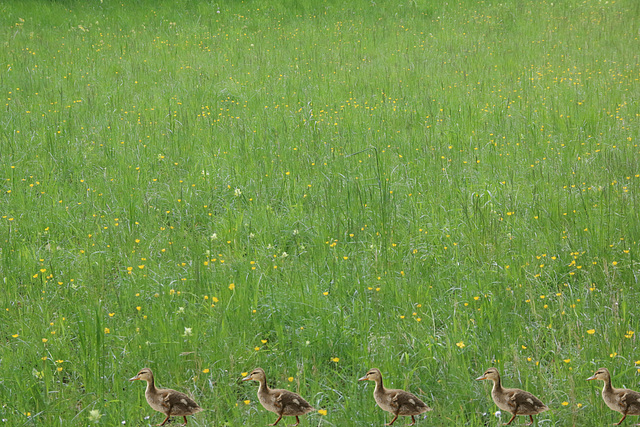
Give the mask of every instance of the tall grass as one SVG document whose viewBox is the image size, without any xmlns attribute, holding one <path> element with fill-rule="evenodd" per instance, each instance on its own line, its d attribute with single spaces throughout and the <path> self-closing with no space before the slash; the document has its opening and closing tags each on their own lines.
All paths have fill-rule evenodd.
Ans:
<svg viewBox="0 0 640 427">
<path fill-rule="evenodd" d="M 9 425 L 148 424 L 161 420 L 145 403 L 141 385 L 125 381 L 145 365 L 153 369 L 160 384 L 190 393 L 206 410 L 189 421 L 196 425 L 262 425 L 274 420 L 257 402 L 255 385 L 239 382 L 243 372 L 262 365 L 272 384 L 297 391 L 328 414 L 311 414 L 302 422 L 312 425 L 383 424 L 391 419 L 374 405 L 371 386 L 355 381 L 371 367 L 380 368 L 388 385 L 412 390 L 435 409 L 421 425 L 498 425 L 488 386 L 473 381 L 487 366 L 498 366 L 507 385 L 530 389 L 552 408 L 538 422 L 562 426 L 603 424 L 617 419 L 586 379 L 600 365 L 610 368 L 616 385 L 638 389 L 638 302 L 639 66 L 636 51 L 640 6 L 633 0 L 490 3 L 464 0 L 459 2 L 203 2 L 14 2 L 1 5 L 3 114 L 0 129 L 0 271 L 1 275 L 0 416 Z"/>
</svg>

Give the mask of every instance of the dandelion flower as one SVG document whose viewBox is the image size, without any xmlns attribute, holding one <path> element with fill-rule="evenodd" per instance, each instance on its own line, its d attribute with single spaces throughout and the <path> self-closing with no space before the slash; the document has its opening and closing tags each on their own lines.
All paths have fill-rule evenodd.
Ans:
<svg viewBox="0 0 640 427">
<path fill-rule="evenodd" d="M 591 335 L 595 334 L 595 329 L 591 329 L 587 330 L 587 333 Z"/>
<path fill-rule="evenodd" d="M 330 359 L 332 360 L 331 361 L 335 363 L 338 363 L 340 359 L 338 357 L 334 357 Z"/>
<path fill-rule="evenodd" d="M 327 410 L 325 409 L 322 409 L 318 410 L 318 413 L 321 415 L 326 416 L 327 414 Z"/>
<path fill-rule="evenodd" d="M 461 342 L 456 343 L 456 347 L 457 346 L 461 349 L 462 349 L 466 346 L 463 341 L 459 341 Z"/>
</svg>

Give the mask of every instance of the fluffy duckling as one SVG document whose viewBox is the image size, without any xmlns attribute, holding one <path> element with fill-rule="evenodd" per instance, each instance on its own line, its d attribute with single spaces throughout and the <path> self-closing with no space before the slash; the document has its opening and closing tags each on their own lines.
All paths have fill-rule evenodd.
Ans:
<svg viewBox="0 0 640 427">
<path fill-rule="evenodd" d="M 416 421 L 414 416 L 432 410 L 431 408 L 410 392 L 397 389 L 387 389 L 383 386 L 383 382 L 381 373 L 378 369 L 374 368 L 368 371 L 359 381 L 375 381 L 374 398 L 379 407 L 395 416 L 387 425 L 392 425 L 399 416 L 411 416 L 412 423 L 408 425 L 414 425 Z"/>
<path fill-rule="evenodd" d="M 298 416 L 306 414 L 315 410 L 310 404 L 299 395 L 290 391 L 283 389 L 270 389 L 267 384 L 266 375 L 263 369 L 257 367 L 249 375 L 242 379 L 242 381 L 247 381 L 251 380 L 259 382 L 259 387 L 257 393 L 258 398 L 263 407 L 269 411 L 276 413 L 279 417 L 271 426 L 276 426 L 283 416 L 295 416 L 297 422 L 292 426 L 298 426 L 300 421 Z"/>
<path fill-rule="evenodd" d="M 161 412 L 167 416 L 162 423 L 156 426 L 162 426 L 168 421 L 171 416 L 182 416 L 184 420 L 183 426 L 187 426 L 187 415 L 192 415 L 203 410 L 195 401 L 185 394 L 171 389 L 156 389 L 153 374 L 150 368 L 142 368 L 135 377 L 129 379 L 129 381 L 142 380 L 147 381 L 147 387 L 145 392 L 145 396 L 148 403 L 154 410 Z"/>
<path fill-rule="evenodd" d="M 602 392 L 603 400 L 610 409 L 620 412 L 623 416 L 621 420 L 616 425 L 620 425 L 625 419 L 627 415 L 640 415 L 640 393 L 632 390 L 615 388 L 612 386 L 610 372 L 605 368 L 600 368 L 586 381 L 597 380 L 601 380 L 605 383 Z"/>
<path fill-rule="evenodd" d="M 475 380 L 493 380 L 493 388 L 491 394 L 496 405 L 502 410 L 507 411 L 512 414 L 512 418 L 505 425 L 510 425 L 517 415 L 529 415 L 530 421 L 527 425 L 533 424 L 533 416 L 549 409 L 546 405 L 531 393 L 518 389 L 508 389 L 502 387 L 499 373 L 497 369 L 492 367 L 486 370 L 484 374 Z"/>
</svg>

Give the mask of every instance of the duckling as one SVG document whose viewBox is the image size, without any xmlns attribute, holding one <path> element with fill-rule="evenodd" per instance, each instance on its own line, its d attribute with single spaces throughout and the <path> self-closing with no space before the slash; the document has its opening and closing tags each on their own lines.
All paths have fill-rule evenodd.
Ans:
<svg viewBox="0 0 640 427">
<path fill-rule="evenodd" d="M 386 389 L 383 385 L 382 374 L 378 369 L 374 368 L 368 371 L 368 373 L 357 381 L 375 381 L 374 398 L 379 407 L 395 416 L 387 425 L 392 425 L 399 416 L 411 416 L 412 423 L 408 425 L 414 425 L 416 421 L 414 416 L 432 410 L 431 408 L 410 392 L 397 389 Z"/>
<path fill-rule="evenodd" d="M 162 426 L 168 421 L 171 416 L 182 416 L 184 420 L 183 426 L 187 426 L 187 415 L 192 415 L 203 410 L 195 401 L 185 394 L 171 389 L 156 389 L 154 382 L 154 377 L 150 368 L 142 368 L 135 377 L 129 379 L 129 381 L 142 380 L 147 381 L 147 387 L 145 392 L 145 396 L 148 403 L 154 410 L 161 412 L 167 416 L 162 423 L 156 426 Z"/>
<path fill-rule="evenodd" d="M 257 393 L 258 398 L 263 407 L 269 411 L 276 413 L 279 417 L 271 426 L 276 426 L 283 416 L 295 416 L 297 422 L 291 426 L 298 426 L 300 422 L 299 416 L 306 414 L 315 410 L 310 404 L 299 395 L 290 391 L 283 389 L 270 389 L 267 384 L 266 375 L 263 369 L 257 367 L 249 375 L 242 379 L 242 381 L 247 381 L 251 380 L 259 382 L 259 387 Z"/>
<path fill-rule="evenodd" d="M 605 368 L 600 368 L 595 372 L 593 376 L 589 377 L 586 381 L 597 380 L 601 380 L 605 383 L 602 392 L 603 400 L 610 409 L 620 412 L 623 416 L 621 420 L 616 425 L 620 425 L 625 419 L 627 415 L 640 415 L 640 393 L 627 389 L 614 388 L 611 383 L 611 377 L 609 371 Z"/>
<path fill-rule="evenodd" d="M 527 425 L 533 424 L 533 415 L 549 410 L 547 406 L 531 393 L 518 389 L 507 389 L 502 387 L 499 373 L 497 369 L 492 367 L 486 370 L 484 374 L 475 380 L 493 380 L 493 388 L 491 394 L 495 403 L 500 409 L 512 413 L 512 418 L 505 425 L 510 425 L 517 415 L 529 415 L 530 421 Z"/>
</svg>

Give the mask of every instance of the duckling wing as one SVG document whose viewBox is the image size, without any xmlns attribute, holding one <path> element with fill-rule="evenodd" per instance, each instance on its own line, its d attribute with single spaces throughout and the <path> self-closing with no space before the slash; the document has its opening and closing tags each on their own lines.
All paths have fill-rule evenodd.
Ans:
<svg viewBox="0 0 640 427">
<path fill-rule="evenodd" d="M 161 393 L 163 398 L 162 405 L 169 410 L 172 415 L 190 415 L 202 411 L 202 409 L 195 401 L 185 394 L 174 390 L 162 390 Z"/>
<path fill-rule="evenodd" d="M 314 408 L 304 399 L 298 394 L 285 390 L 275 390 L 277 393 L 275 400 L 276 404 L 281 410 L 283 415 L 303 415 L 314 410 Z"/>
<path fill-rule="evenodd" d="M 620 397 L 620 401 L 622 406 L 627 409 L 626 413 L 632 415 L 640 415 L 640 393 L 632 390 L 624 390 Z"/>
<path fill-rule="evenodd" d="M 391 404 L 395 411 L 401 415 L 415 415 L 432 410 L 424 402 L 411 393 L 401 390 L 391 390 L 392 393 L 391 398 Z"/>
<path fill-rule="evenodd" d="M 537 397 L 530 393 L 519 389 L 513 389 L 509 391 L 509 406 L 513 408 L 514 412 L 521 415 L 533 415 L 550 409 L 541 401 Z"/>
</svg>

